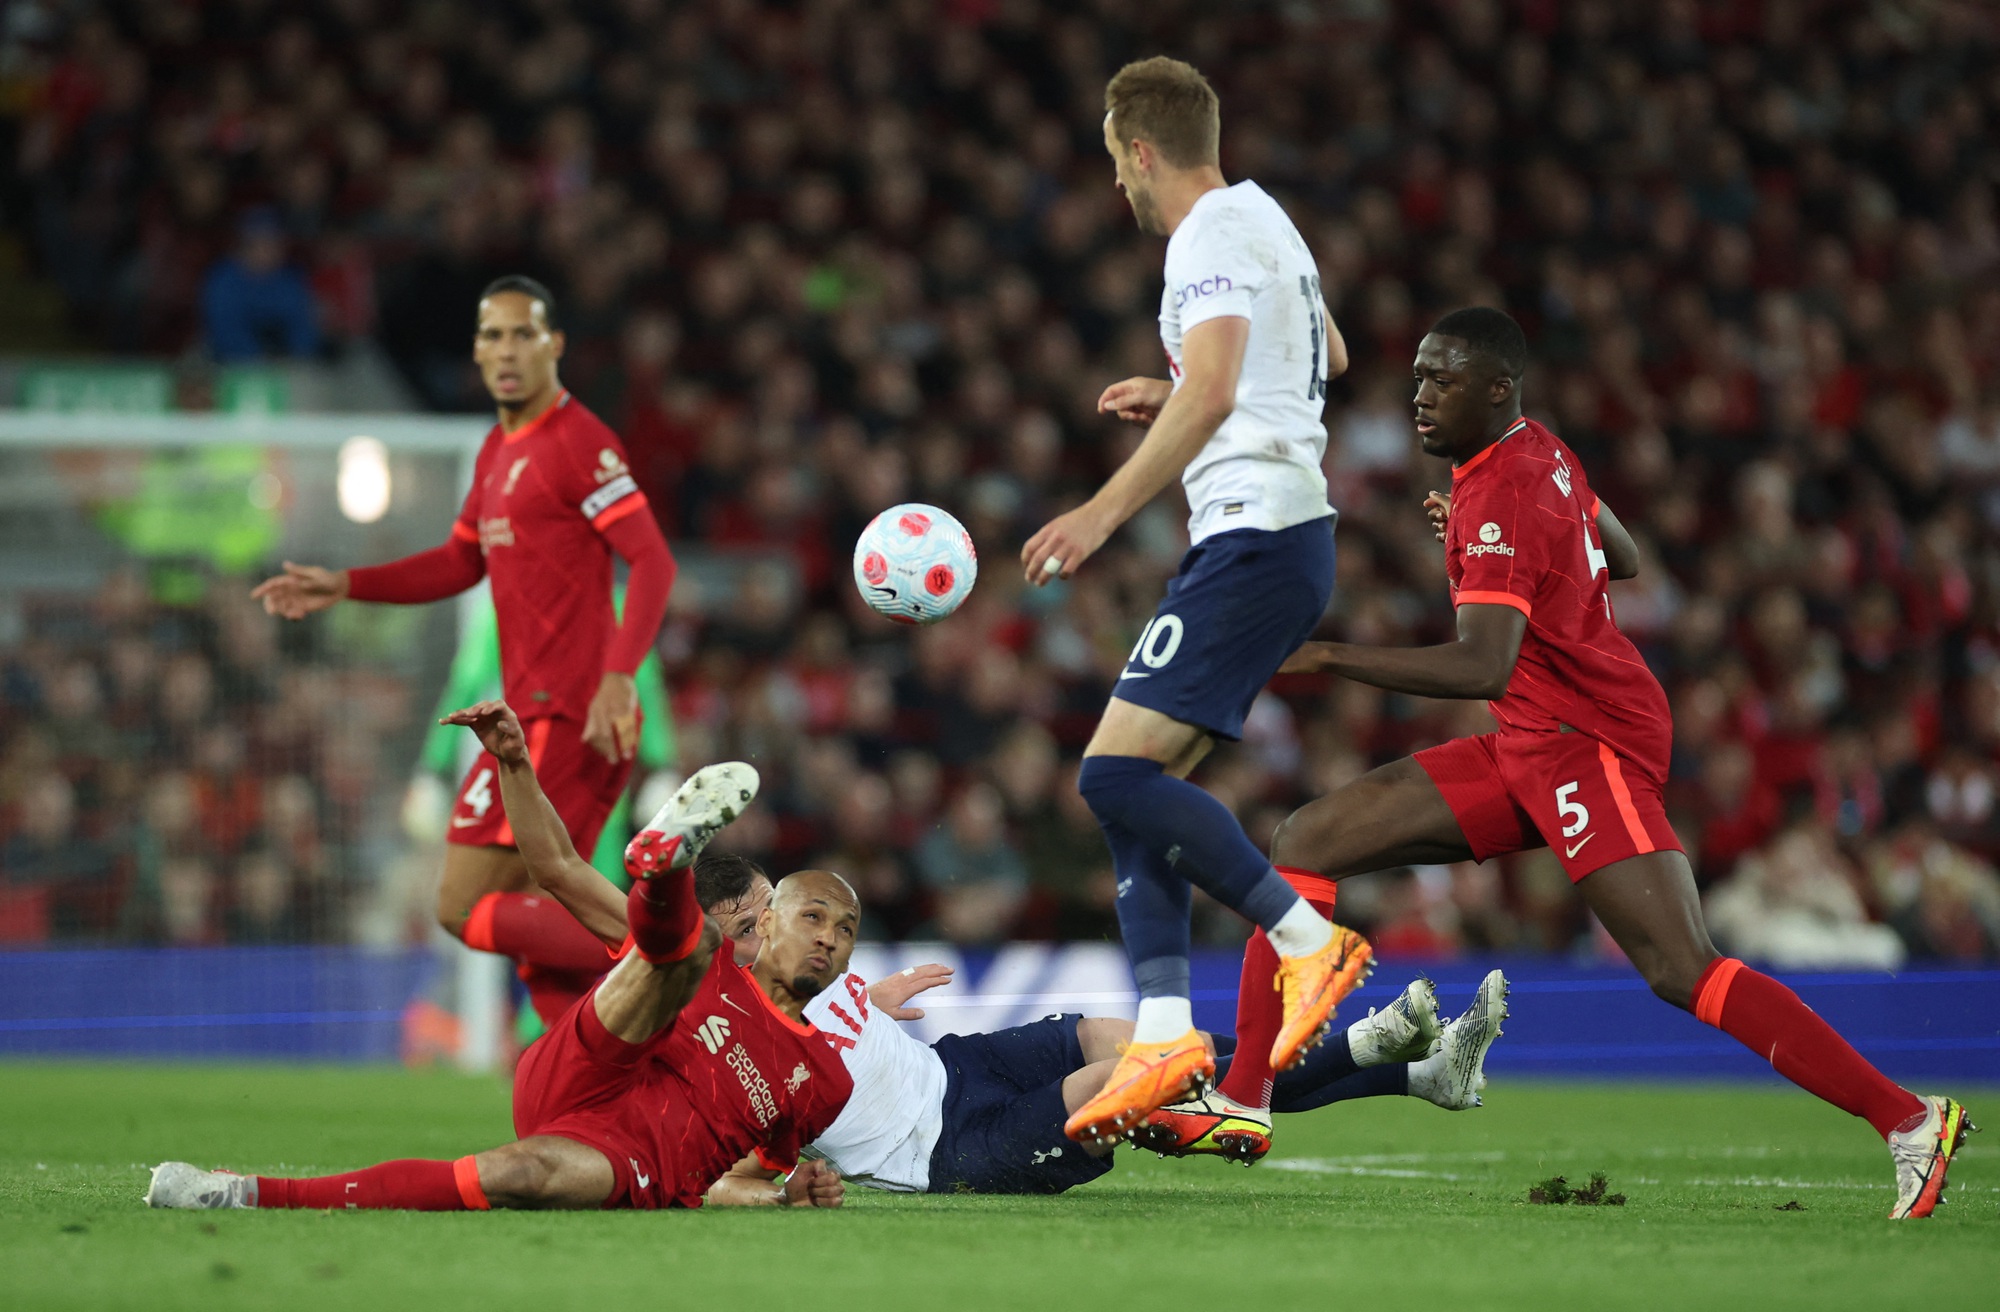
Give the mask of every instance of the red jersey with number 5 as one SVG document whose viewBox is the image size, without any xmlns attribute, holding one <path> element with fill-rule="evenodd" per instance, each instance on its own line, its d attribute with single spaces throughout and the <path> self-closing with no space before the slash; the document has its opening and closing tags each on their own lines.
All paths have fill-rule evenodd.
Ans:
<svg viewBox="0 0 2000 1312">
<path fill-rule="evenodd" d="M 1610 579 L 1595 527 L 1599 505 L 1574 454 L 1548 428 L 1523 418 L 1496 443 L 1454 470 L 1452 504 L 1446 533 L 1447 569 L 1455 604 L 1509 605 L 1527 616 L 1527 629 L 1505 694 L 1488 704 L 1504 730 L 1520 732 L 1578 731 L 1598 740 L 1664 783 L 1671 746 L 1671 718 L 1665 694 L 1633 644 L 1615 625 L 1607 586 Z"/>
</svg>

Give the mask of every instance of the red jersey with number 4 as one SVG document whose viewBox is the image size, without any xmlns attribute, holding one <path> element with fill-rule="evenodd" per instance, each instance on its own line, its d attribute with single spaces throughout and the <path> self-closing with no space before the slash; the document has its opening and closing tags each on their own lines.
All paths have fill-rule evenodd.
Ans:
<svg viewBox="0 0 2000 1312">
<path fill-rule="evenodd" d="M 583 719 L 602 678 L 607 648 L 616 625 L 612 587 L 612 551 L 600 533 L 622 517 L 645 510 L 647 502 L 628 471 L 624 449 L 614 432 L 566 392 L 550 408 L 511 435 L 495 424 L 477 458 L 472 486 L 452 531 L 455 537 L 478 544 L 485 560 L 497 617 L 505 698 L 523 719 L 554 716 Z"/>
<path fill-rule="evenodd" d="M 1665 694 L 1633 644 L 1615 625 L 1607 588 L 1609 577 L 1594 525 L 1599 505 L 1574 454 L 1548 428 L 1523 418 L 1496 443 L 1454 470 L 1452 503 L 1446 533 L 1447 569 L 1455 604 L 1509 605 L 1527 616 L 1527 629 L 1505 694 L 1488 704 L 1504 730 L 1534 732 L 1578 731 L 1598 740 L 1664 782 L 1671 746 L 1671 718 Z"/>
</svg>

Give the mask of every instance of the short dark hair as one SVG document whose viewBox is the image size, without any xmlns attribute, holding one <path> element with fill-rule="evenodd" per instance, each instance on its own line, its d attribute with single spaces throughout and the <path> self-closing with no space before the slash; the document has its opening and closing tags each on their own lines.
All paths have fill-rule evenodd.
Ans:
<svg viewBox="0 0 2000 1312">
<path fill-rule="evenodd" d="M 529 276 L 520 274 L 508 274 L 494 279 L 482 291 L 479 298 L 481 302 L 495 295 L 503 293 L 517 293 L 542 302 L 546 326 L 552 331 L 559 330 L 559 325 L 556 301 L 551 291 L 543 283 Z"/>
<path fill-rule="evenodd" d="M 1475 355 L 1488 354 L 1512 378 L 1517 381 L 1524 375 L 1528 360 L 1528 345 L 1524 332 L 1514 319 L 1502 311 L 1485 306 L 1472 306 L 1448 313 L 1431 328 L 1430 335 L 1463 339 Z"/>
<path fill-rule="evenodd" d="M 766 873 L 758 863 L 740 855 L 725 853 L 710 853 L 699 857 L 694 865 L 695 890 L 698 904 L 705 913 L 725 903 L 738 902 L 746 896 L 759 879 L 768 879 Z"/>
<path fill-rule="evenodd" d="M 1170 165 L 1184 169 L 1215 164 L 1219 157 L 1219 100 L 1212 87 L 1199 71 L 1183 61 L 1158 56 L 1126 64 L 1111 79 L 1105 90 L 1105 107 L 1121 151 L 1135 138 L 1149 141 Z"/>
</svg>

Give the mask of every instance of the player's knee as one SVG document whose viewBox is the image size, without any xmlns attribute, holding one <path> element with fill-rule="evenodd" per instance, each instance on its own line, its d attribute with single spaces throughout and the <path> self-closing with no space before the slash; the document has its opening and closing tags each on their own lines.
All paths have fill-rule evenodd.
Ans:
<svg viewBox="0 0 2000 1312">
<path fill-rule="evenodd" d="M 1077 789 L 1100 822 L 1118 819 L 1130 805 L 1135 790 L 1143 787 L 1148 780 L 1160 777 L 1164 770 L 1158 763 L 1141 758 L 1098 755 L 1084 758 L 1077 776 Z"/>
<path fill-rule="evenodd" d="M 1692 1011 L 1695 989 L 1708 962 L 1685 959 L 1657 957 L 1651 961 L 1635 962 L 1652 991 L 1661 999 L 1682 1010 Z"/>
</svg>

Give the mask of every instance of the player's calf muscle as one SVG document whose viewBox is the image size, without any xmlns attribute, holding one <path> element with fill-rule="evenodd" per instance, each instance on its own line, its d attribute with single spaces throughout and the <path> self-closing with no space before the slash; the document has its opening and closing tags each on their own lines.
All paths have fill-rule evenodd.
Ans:
<svg viewBox="0 0 2000 1312">
<path fill-rule="evenodd" d="M 1380 768 L 1291 814 L 1272 838 L 1273 864 L 1313 870 L 1332 879 L 1402 864 L 1469 860 L 1471 853 L 1449 808 L 1421 767 L 1406 759 Z"/>
<path fill-rule="evenodd" d="M 575 1142 L 553 1136 L 536 1136 L 476 1155 L 481 1190 L 491 1206 L 522 1209 L 588 1208 L 601 1206 L 610 1194 L 616 1180 L 609 1162 L 600 1152 Z"/>
</svg>

